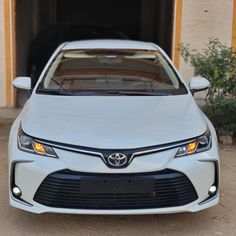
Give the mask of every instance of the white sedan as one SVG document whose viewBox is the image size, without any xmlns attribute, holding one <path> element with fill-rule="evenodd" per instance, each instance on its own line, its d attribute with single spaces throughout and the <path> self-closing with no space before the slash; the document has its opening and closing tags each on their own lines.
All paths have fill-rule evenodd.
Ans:
<svg viewBox="0 0 236 236">
<path fill-rule="evenodd" d="M 193 93 L 209 88 L 209 82 L 201 77 L 194 77 L 188 87 L 165 53 L 156 45 L 150 43 L 120 40 L 93 40 L 65 43 L 58 48 L 52 56 L 41 75 L 29 99 L 11 129 L 9 143 L 9 196 L 11 205 L 26 211 L 37 213 L 49 212 L 83 214 L 146 214 L 188 212 L 196 212 L 216 205 L 219 200 L 219 158 L 216 132 L 211 123 L 195 103 Z M 31 80 L 27 77 L 18 77 L 12 82 L 15 88 L 31 90 Z"/>
</svg>

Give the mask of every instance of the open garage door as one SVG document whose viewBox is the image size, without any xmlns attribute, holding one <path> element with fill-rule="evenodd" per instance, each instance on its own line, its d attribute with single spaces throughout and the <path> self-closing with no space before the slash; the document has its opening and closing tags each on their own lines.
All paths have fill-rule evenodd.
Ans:
<svg viewBox="0 0 236 236">
<path fill-rule="evenodd" d="M 37 80 L 38 76 L 51 54 L 59 44 L 65 41 L 88 39 L 106 38 L 129 39 L 135 40 L 150 41 L 160 45 L 170 56 L 171 54 L 173 24 L 174 0 L 80 0 L 17 0 L 15 5 L 16 9 L 16 75 L 28 75 L 34 77 L 34 85 Z M 22 94 L 18 94 L 18 105 L 21 106 L 25 99 L 22 98 Z"/>
</svg>

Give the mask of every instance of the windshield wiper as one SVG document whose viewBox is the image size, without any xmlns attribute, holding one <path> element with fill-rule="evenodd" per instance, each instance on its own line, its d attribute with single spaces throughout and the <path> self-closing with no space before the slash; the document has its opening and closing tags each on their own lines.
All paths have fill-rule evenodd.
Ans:
<svg viewBox="0 0 236 236">
<path fill-rule="evenodd" d="M 117 95 L 132 96 L 167 96 L 171 95 L 170 93 L 162 92 L 151 92 L 153 91 L 147 92 L 131 91 L 106 91 L 107 94 L 113 95 Z"/>
<path fill-rule="evenodd" d="M 171 95 L 170 93 L 162 92 L 151 92 L 153 91 L 148 92 L 130 91 L 118 91 L 114 90 L 108 91 L 84 91 L 72 92 L 68 92 L 61 90 L 54 90 L 44 89 L 42 88 L 37 90 L 37 93 L 42 94 L 56 95 L 71 96 L 84 96 L 103 95 L 112 95 L 117 96 L 115 95 L 122 96 L 167 96 Z"/>
<path fill-rule="evenodd" d="M 53 90 L 43 89 L 39 89 L 38 88 L 37 93 L 41 94 L 56 95 L 70 96 L 72 95 L 71 93 L 59 90 Z"/>
</svg>

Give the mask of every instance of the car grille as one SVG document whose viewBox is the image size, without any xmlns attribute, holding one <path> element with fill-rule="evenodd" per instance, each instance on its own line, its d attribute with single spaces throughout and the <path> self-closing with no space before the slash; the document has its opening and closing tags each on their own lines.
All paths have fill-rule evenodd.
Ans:
<svg viewBox="0 0 236 236">
<path fill-rule="evenodd" d="M 34 197 L 34 201 L 41 204 L 49 207 L 77 209 L 128 209 L 141 209 L 156 208 L 173 207 L 185 205 L 197 200 L 198 196 L 191 182 L 183 173 L 168 169 L 163 171 L 147 173 L 131 174 L 93 174 L 76 172 L 68 170 L 65 170 L 53 173 L 46 177 L 38 189 Z"/>
</svg>

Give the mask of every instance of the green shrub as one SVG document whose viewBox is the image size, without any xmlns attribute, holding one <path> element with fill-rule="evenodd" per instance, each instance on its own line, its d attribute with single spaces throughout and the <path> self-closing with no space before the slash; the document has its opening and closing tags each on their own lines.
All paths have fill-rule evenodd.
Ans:
<svg viewBox="0 0 236 236">
<path fill-rule="evenodd" d="M 215 127 L 219 130 L 227 132 L 233 132 L 234 136 L 236 136 L 236 99 L 227 99 L 223 98 L 216 101 L 215 100 L 214 105 L 209 105 L 205 106 L 203 110 L 204 112 L 212 122 Z"/>
</svg>

